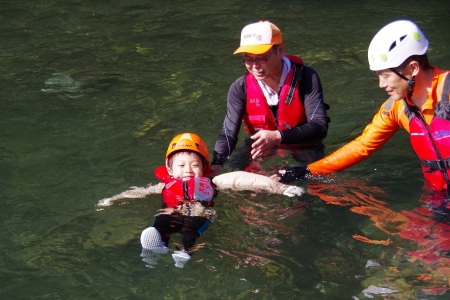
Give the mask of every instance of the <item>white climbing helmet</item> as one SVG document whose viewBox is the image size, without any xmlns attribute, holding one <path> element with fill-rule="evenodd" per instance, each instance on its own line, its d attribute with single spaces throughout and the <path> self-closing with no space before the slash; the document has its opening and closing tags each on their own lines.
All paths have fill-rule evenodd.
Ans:
<svg viewBox="0 0 450 300">
<path fill-rule="evenodd" d="M 370 44 L 368 50 L 368 58 L 371 71 L 377 71 L 391 68 L 395 68 L 402 64 L 406 59 L 413 55 L 422 55 L 426 53 L 428 48 L 429 43 L 420 28 L 414 23 L 408 20 L 399 20 L 388 24 L 384 27 L 375 35 Z"/>
</svg>

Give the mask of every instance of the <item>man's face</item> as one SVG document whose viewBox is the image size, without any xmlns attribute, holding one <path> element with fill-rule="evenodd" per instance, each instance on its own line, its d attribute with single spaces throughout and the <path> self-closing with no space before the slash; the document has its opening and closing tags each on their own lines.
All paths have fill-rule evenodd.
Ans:
<svg viewBox="0 0 450 300">
<path fill-rule="evenodd" d="M 375 71 L 379 78 L 379 87 L 383 89 L 387 92 L 389 96 L 396 100 L 404 99 L 407 95 L 409 86 L 407 81 L 403 79 L 396 74 L 392 71 L 388 69 L 379 71 Z"/>
<path fill-rule="evenodd" d="M 279 63 L 282 55 L 282 49 L 280 44 L 276 49 L 272 48 L 267 52 L 262 54 L 258 54 L 244 53 L 244 58 L 243 60 L 248 71 L 258 80 L 263 80 L 267 78 L 271 77 L 276 69 L 276 67 Z"/>
</svg>

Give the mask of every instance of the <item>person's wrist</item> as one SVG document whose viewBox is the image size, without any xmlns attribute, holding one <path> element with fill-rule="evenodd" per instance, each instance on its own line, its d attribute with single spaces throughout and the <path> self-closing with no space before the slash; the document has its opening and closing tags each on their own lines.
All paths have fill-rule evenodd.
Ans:
<svg viewBox="0 0 450 300">
<path fill-rule="evenodd" d="M 223 166 L 223 164 L 227 161 L 228 157 L 219 155 L 215 155 L 212 160 L 211 165 L 216 165 Z"/>
<path fill-rule="evenodd" d="M 308 166 L 305 166 L 305 170 L 307 175 L 311 175 L 312 174 Z"/>
<path fill-rule="evenodd" d="M 278 131 L 280 135 L 280 143 L 284 142 L 283 141 L 283 132 L 280 130 L 278 130 Z"/>
</svg>

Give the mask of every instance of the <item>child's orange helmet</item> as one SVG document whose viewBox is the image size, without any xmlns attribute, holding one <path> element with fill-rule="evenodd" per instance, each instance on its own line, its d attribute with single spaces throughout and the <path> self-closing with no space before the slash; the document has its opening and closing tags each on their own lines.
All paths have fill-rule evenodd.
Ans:
<svg viewBox="0 0 450 300">
<path fill-rule="evenodd" d="M 188 150 L 196 152 L 202 156 L 205 160 L 205 167 L 209 166 L 210 161 L 208 149 L 205 142 L 197 135 L 193 133 L 183 133 L 174 137 L 170 143 L 168 149 L 166 153 L 166 160 L 168 160 L 169 156 L 175 152 L 181 150 Z"/>
</svg>

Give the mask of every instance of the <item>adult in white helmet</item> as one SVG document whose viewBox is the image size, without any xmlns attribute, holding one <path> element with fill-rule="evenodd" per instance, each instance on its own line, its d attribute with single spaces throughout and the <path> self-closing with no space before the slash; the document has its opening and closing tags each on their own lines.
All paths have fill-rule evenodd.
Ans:
<svg viewBox="0 0 450 300">
<path fill-rule="evenodd" d="M 414 22 L 407 20 L 398 20 L 383 27 L 375 36 L 370 44 L 368 51 L 368 56 L 370 68 L 379 78 L 379 87 L 385 90 L 390 97 L 383 104 L 371 123 L 367 125 L 362 134 L 354 140 L 328 156 L 309 165 L 280 171 L 275 177 L 285 182 L 301 179 L 308 174 L 327 174 L 340 171 L 359 163 L 383 146 L 394 134 L 399 127 L 405 129 L 410 135 L 411 143 L 420 161 L 427 186 L 435 190 L 444 190 L 450 187 L 450 104 L 449 100 L 450 80 L 449 72 L 430 65 L 426 54 L 428 47 L 428 41 L 422 31 Z"/>
</svg>

